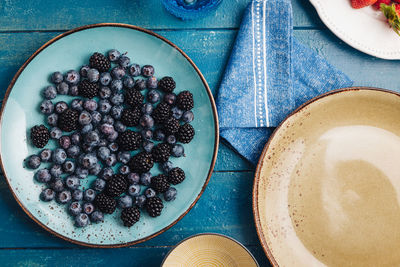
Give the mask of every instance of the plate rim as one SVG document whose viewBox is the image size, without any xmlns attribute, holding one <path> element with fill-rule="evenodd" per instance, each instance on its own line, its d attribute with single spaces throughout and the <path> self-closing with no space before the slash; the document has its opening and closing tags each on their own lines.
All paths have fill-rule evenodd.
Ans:
<svg viewBox="0 0 400 267">
<path fill-rule="evenodd" d="M 89 29 L 105 27 L 116 27 L 125 28 L 142 32 L 157 38 L 169 45 L 180 53 L 190 64 L 194 69 L 201 80 L 206 91 L 210 102 L 214 120 L 215 133 L 214 134 L 215 141 L 212 159 L 210 165 L 207 177 L 199 193 L 195 199 L 191 204 L 178 218 L 168 225 L 160 230 L 146 237 L 138 239 L 134 241 L 118 244 L 96 244 L 79 241 L 63 235 L 51 229 L 32 215 L 28 208 L 22 204 L 12 188 L 3 164 L 3 156 L 1 151 L 2 143 L 0 138 L 0 167 L 9 188 L 15 200 L 25 213 L 35 222 L 44 229 L 53 235 L 66 241 L 83 246 L 97 248 L 117 248 L 130 246 L 147 241 L 163 233 L 169 229 L 182 219 L 195 205 L 205 190 L 211 178 L 217 157 L 219 145 L 219 126 L 218 115 L 213 95 L 207 82 L 200 70 L 186 53 L 171 41 L 164 37 L 152 31 L 138 26 L 121 23 L 97 23 L 82 26 L 69 30 L 54 37 L 45 43 L 30 56 L 19 69 L 12 79 L 7 89 L 2 102 L 0 113 L 0 137 L 3 131 L 2 127 L 4 110 L 6 106 L 10 94 L 16 82 L 21 74 L 33 59 L 50 45 L 67 36 L 74 33 Z"/>
<path fill-rule="evenodd" d="M 254 179 L 252 195 L 252 206 L 253 216 L 256 228 L 257 235 L 263 249 L 272 266 L 279 267 L 279 265 L 275 259 L 267 243 L 264 235 L 262 229 L 260 217 L 260 213 L 258 209 L 258 189 L 260 180 L 260 176 L 261 170 L 263 166 L 264 160 L 266 154 L 269 149 L 269 146 L 275 135 L 282 127 L 283 124 L 293 116 L 311 104 L 319 100 L 323 99 L 332 95 L 354 91 L 373 91 L 387 93 L 400 97 L 400 93 L 395 91 L 376 87 L 370 87 L 357 86 L 353 87 L 347 87 L 333 90 L 322 94 L 317 96 L 306 102 L 297 108 L 292 112 L 276 127 L 274 131 L 269 138 L 265 146 L 264 147 L 256 168 Z"/>
</svg>

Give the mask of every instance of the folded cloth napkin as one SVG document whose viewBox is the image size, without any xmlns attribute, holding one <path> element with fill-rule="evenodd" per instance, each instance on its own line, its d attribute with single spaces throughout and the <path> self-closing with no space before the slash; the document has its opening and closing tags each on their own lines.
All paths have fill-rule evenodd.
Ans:
<svg viewBox="0 0 400 267">
<path fill-rule="evenodd" d="M 217 106 L 220 124 L 220 133 L 237 151 L 251 162 L 256 164 L 264 146 L 273 130 L 290 112 L 306 101 L 322 93 L 335 89 L 351 86 L 353 82 L 344 74 L 315 53 L 298 42 L 293 36 L 292 13 L 290 0 L 253 0 L 246 9 L 238 35 L 222 80 L 217 98 Z"/>
</svg>

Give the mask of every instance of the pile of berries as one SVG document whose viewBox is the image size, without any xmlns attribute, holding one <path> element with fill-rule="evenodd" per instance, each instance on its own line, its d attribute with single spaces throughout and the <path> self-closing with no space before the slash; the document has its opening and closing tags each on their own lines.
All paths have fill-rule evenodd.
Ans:
<svg viewBox="0 0 400 267">
<path fill-rule="evenodd" d="M 36 155 L 29 156 L 26 160 L 26 166 L 32 169 L 38 169 L 43 162 L 49 166 L 40 169 L 35 173 L 34 180 L 45 185 L 39 199 L 48 202 L 54 199 L 61 204 L 67 204 L 67 210 L 73 216 L 76 227 L 84 227 L 93 222 L 103 222 L 105 214 L 113 214 L 118 206 L 122 209 L 120 218 L 125 226 L 130 227 L 140 219 L 141 210 L 145 210 L 151 218 L 160 216 L 164 206 L 161 194 L 165 201 L 176 200 L 177 190 L 174 186 L 184 181 L 185 173 L 181 168 L 173 166 L 170 157 L 184 157 L 184 144 L 190 143 L 196 133 L 190 123 L 194 118 L 193 110 L 194 104 L 192 92 L 186 91 L 174 94 L 176 83 L 172 77 L 164 77 L 159 80 L 154 76 L 155 72 L 153 66 L 132 64 L 128 56 L 114 49 L 105 55 L 96 52 L 90 57 L 89 64 L 81 67 L 79 71 L 71 70 L 65 73 L 55 72 L 51 75 L 52 85 L 46 87 L 43 91 L 44 100 L 38 109 L 46 116 L 46 125 L 35 125 L 30 132 L 30 138 L 33 145 L 43 149 Z M 69 103 L 63 101 L 55 102 L 56 95 L 68 95 L 74 97 Z M 163 173 L 153 177 L 150 171 L 157 163 Z M 58 147 L 52 150 L 44 148 L 51 139 Z M 91 186 L 85 189 L 82 184 L 86 178 Z"/>
</svg>

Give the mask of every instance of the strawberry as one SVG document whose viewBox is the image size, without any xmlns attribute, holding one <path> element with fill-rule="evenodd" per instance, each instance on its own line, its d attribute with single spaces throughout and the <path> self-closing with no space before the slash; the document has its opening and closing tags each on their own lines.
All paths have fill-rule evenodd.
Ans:
<svg viewBox="0 0 400 267">
<path fill-rule="evenodd" d="M 373 7 L 377 10 L 380 10 L 380 5 L 383 4 L 389 5 L 391 4 L 391 0 L 378 0 L 374 5 L 373 3 Z M 400 0 L 396 0 L 399 1 L 400 3 Z"/>
<path fill-rule="evenodd" d="M 400 0 L 393 0 L 393 2 L 398 3 L 400 3 Z"/>
<path fill-rule="evenodd" d="M 351 0 L 351 4 L 353 8 L 358 9 L 375 4 L 378 0 Z"/>
<path fill-rule="evenodd" d="M 398 4 L 387 5 L 385 4 L 381 4 L 381 10 L 387 19 L 387 21 L 393 30 L 400 36 L 400 5 Z"/>
</svg>

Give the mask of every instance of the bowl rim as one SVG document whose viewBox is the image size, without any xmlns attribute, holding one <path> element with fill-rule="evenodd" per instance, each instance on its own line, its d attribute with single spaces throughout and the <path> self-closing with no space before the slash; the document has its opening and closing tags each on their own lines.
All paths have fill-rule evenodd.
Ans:
<svg viewBox="0 0 400 267">
<path fill-rule="evenodd" d="M 269 138 L 266 144 L 263 149 L 262 153 L 259 159 L 256 169 L 253 186 L 252 203 L 253 215 L 257 233 L 257 235 L 264 251 L 271 264 L 275 267 L 280 267 L 273 255 L 272 251 L 269 247 L 267 243 L 266 239 L 262 231 L 262 229 L 260 217 L 260 213 L 258 207 L 258 189 L 261 176 L 261 170 L 263 166 L 264 160 L 266 154 L 269 150 L 269 146 L 271 142 L 284 123 L 299 112 L 313 103 L 320 100 L 333 95 L 354 91 L 372 91 L 386 93 L 394 95 L 400 98 L 400 93 L 390 90 L 381 88 L 371 87 L 355 86 L 357 87 L 350 87 L 342 88 L 330 91 L 317 96 L 306 102 L 300 106 L 288 115 L 275 129 Z"/>
<path fill-rule="evenodd" d="M 170 255 L 176 248 L 184 243 L 189 240 L 200 236 L 216 236 L 224 238 L 229 240 L 232 241 L 237 244 L 242 248 L 251 256 L 254 261 L 255 264 L 259 267 L 259 265 L 256 259 L 252 253 L 247 249 L 247 247 L 237 240 L 229 236 L 223 234 L 210 232 L 204 232 L 206 233 L 201 233 L 192 235 L 186 238 L 185 238 L 178 243 L 167 253 L 162 262 L 160 265 L 162 267 L 164 266 L 165 262 Z"/>
<path fill-rule="evenodd" d="M 19 69 L 11 81 L 6 91 L 0 112 L 0 136 L 1 136 L 3 129 L 2 129 L 3 117 L 8 98 L 14 86 L 20 75 L 34 58 L 50 45 L 67 36 L 74 33 L 89 29 L 105 27 L 116 27 L 125 28 L 142 32 L 157 38 L 169 45 L 180 53 L 192 66 L 201 80 L 209 98 L 213 114 L 215 131 L 214 136 L 215 140 L 213 154 L 207 177 L 203 185 L 201 190 L 195 199 L 191 204 L 178 218 L 168 225 L 160 230 L 146 237 L 129 242 L 118 244 L 93 244 L 72 239 L 57 232 L 51 229 L 41 222 L 21 203 L 13 190 L 3 164 L 1 149 L 1 138 L 0 141 L 0 166 L 8 186 L 14 198 L 25 213 L 34 221 L 51 234 L 64 240 L 76 244 L 88 247 L 99 248 L 113 248 L 126 247 L 147 241 L 163 233 L 172 227 L 186 215 L 190 211 L 200 198 L 209 182 L 213 172 L 217 157 L 219 144 L 219 125 L 217 111 L 213 95 L 207 82 L 199 69 L 186 53 L 176 45 L 164 37 L 152 31 L 133 25 L 121 23 L 97 23 L 78 27 L 58 35 L 45 43 L 30 56 Z"/>
</svg>

